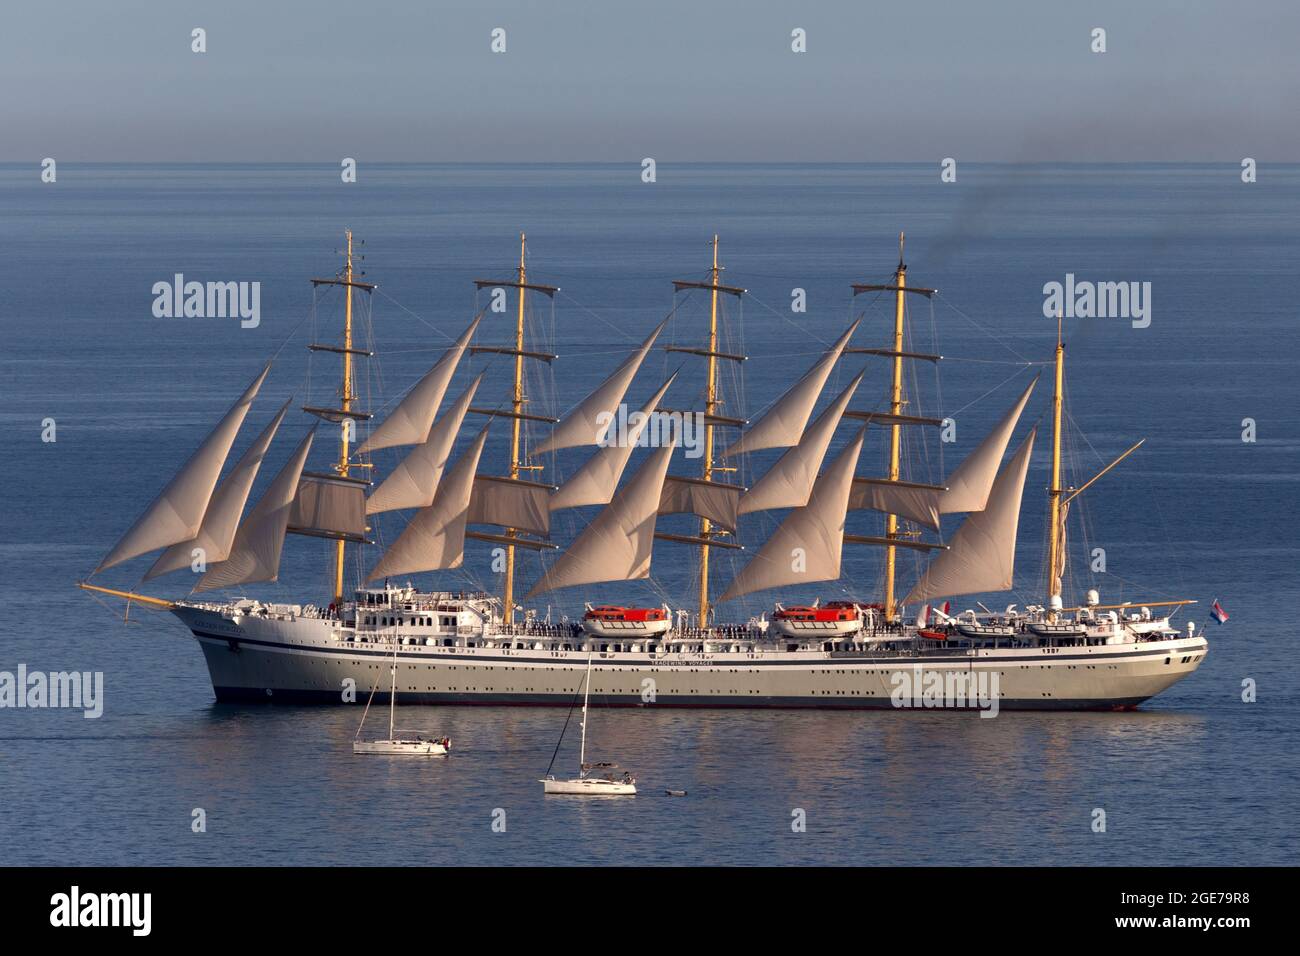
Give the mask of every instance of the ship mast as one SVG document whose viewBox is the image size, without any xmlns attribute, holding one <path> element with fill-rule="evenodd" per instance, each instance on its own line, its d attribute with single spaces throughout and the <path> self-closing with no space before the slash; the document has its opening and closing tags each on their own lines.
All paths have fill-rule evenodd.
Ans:
<svg viewBox="0 0 1300 956">
<path fill-rule="evenodd" d="M 1063 548 L 1061 520 L 1062 500 L 1061 473 L 1061 440 L 1063 401 L 1064 348 L 1062 338 L 1062 314 L 1058 312 L 1058 333 L 1055 351 L 1055 373 L 1053 399 L 1052 462 L 1051 484 L 1048 490 L 1050 507 L 1048 567 L 1048 595 L 1049 619 L 1055 619 L 1055 611 L 1051 610 L 1051 599 L 1058 595 L 1061 584 Z"/>
<path fill-rule="evenodd" d="M 495 417 L 508 417 L 512 420 L 508 475 L 493 480 L 539 487 L 534 483 L 519 478 L 522 472 L 541 472 L 544 465 L 527 463 L 527 450 L 524 446 L 523 422 L 530 421 L 556 425 L 558 418 L 533 414 L 523 411 L 529 402 L 525 388 L 524 361 L 529 358 L 550 363 L 557 356 L 547 353 L 527 350 L 525 329 L 527 292 L 534 291 L 553 299 L 559 287 L 527 282 L 526 261 L 526 235 L 521 232 L 519 262 L 515 277 L 510 280 L 474 279 L 476 288 L 515 288 L 518 295 L 514 341 L 509 347 L 471 346 L 471 354 L 491 353 L 512 355 L 514 360 L 510 411 L 470 406 L 469 412 Z M 502 599 L 502 623 L 509 626 L 516 606 L 514 599 L 515 561 L 518 546 L 538 550 L 554 546 L 520 535 L 520 528 L 506 527 L 503 535 L 466 531 L 466 537 L 503 545 L 505 552 L 505 577 Z"/>
<path fill-rule="evenodd" d="M 523 380 L 526 280 L 526 234 L 520 233 L 520 255 L 518 269 L 518 303 L 515 339 L 514 374 L 512 397 L 512 409 L 511 454 L 508 474 L 512 480 L 518 480 L 521 469 L 520 453 L 522 418 L 524 401 Z M 512 619 L 514 603 L 513 598 L 515 558 L 516 550 L 512 542 L 506 546 L 506 564 L 503 597 L 503 622 L 509 624 Z M 513 539 L 516 535 L 515 528 L 506 529 L 506 536 Z"/>
<path fill-rule="evenodd" d="M 718 257 L 719 239 L 716 233 L 712 238 L 712 263 L 707 282 L 673 280 L 675 291 L 706 289 L 710 291 L 710 317 L 708 342 L 705 348 L 667 346 L 665 350 L 704 356 L 707 360 L 707 376 L 703 417 L 705 439 L 701 483 L 706 485 L 713 484 L 712 477 L 718 474 L 736 472 L 734 467 L 714 463 L 715 426 L 743 427 L 745 420 L 718 414 L 723 403 L 718 386 L 718 359 L 743 362 L 747 357 L 719 351 L 719 292 L 742 298 L 746 289 L 719 284 L 719 279 L 724 267 L 720 266 Z M 730 533 L 723 528 L 716 527 L 709 518 L 701 516 L 700 533 L 698 537 L 656 534 L 660 538 L 698 545 L 701 555 L 698 589 L 698 622 L 701 627 L 707 626 L 711 609 L 709 587 L 710 552 L 713 547 L 739 548 L 716 539 Z"/>
<path fill-rule="evenodd" d="M 899 241 L 899 264 L 894 276 L 895 284 L 895 314 L 890 415 L 900 416 L 904 404 L 902 396 L 902 354 L 904 339 L 906 268 L 903 256 L 904 234 L 900 232 Z M 885 620 L 893 620 L 896 612 L 895 577 L 896 573 L 896 546 L 892 543 L 887 546 L 886 567 Z M 897 482 L 900 477 L 901 425 L 896 420 L 891 426 L 889 480 Z M 886 520 L 886 537 L 892 541 L 896 537 L 898 528 L 898 515 L 889 513 Z"/>
<path fill-rule="evenodd" d="M 349 459 L 350 429 L 355 426 L 348 416 L 355 396 L 353 389 L 353 285 L 353 258 L 352 233 L 350 229 L 345 232 L 346 239 L 345 266 L 343 276 L 345 283 L 345 315 L 342 372 L 341 400 L 340 409 L 343 413 L 340 423 L 340 457 L 335 469 L 340 477 L 349 477 Z M 336 543 L 334 577 L 334 599 L 336 603 L 342 601 L 345 563 L 345 541 L 340 538 Z"/>
<path fill-rule="evenodd" d="M 904 358 L 936 361 L 941 357 L 904 352 L 906 310 L 905 297 L 908 293 L 931 298 L 936 290 L 922 287 L 908 287 L 906 283 L 907 268 L 904 259 L 904 233 L 899 234 L 899 261 L 891 285 L 852 284 L 854 296 L 866 292 L 886 291 L 895 293 L 895 323 L 892 349 L 845 349 L 851 353 L 861 352 L 877 355 L 886 355 L 892 358 L 891 400 L 889 414 L 846 412 L 846 417 L 891 424 L 888 482 L 901 482 L 901 429 L 903 425 L 940 426 L 942 420 L 905 415 L 901 412 L 908 403 L 903 394 L 903 362 Z M 896 550 L 900 546 L 915 550 L 934 547 L 910 540 L 913 536 L 899 531 L 899 514 L 886 513 L 886 534 L 882 538 L 853 535 L 845 538 L 851 542 L 886 546 L 885 591 L 884 619 L 891 621 L 897 617 L 896 583 Z"/>
<path fill-rule="evenodd" d="M 716 413 L 718 404 L 717 383 L 717 355 L 718 337 L 717 320 L 719 268 L 718 263 L 718 237 L 716 233 L 712 240 L 712 266 L 710 274 L 711 294 L 705 414 L 705 444 L 702 474 L 703 481 L 711 481 L 714 469 L 713 456 L 714 430 L 710 418 Z M 708 517 L 701 517 L 700 537 L 706 541 L 701 546 L 698 606 L 698 620 L 701 627 L 707 626 L 709 610 L 709 568 L 710 550 L 707 541 L 711 533 L 712 523 Z"/>
<path fill-rule="evenodd" d="M 348 477 L 352 468 L 370 468 L 368 463 L 350 462 L 350 451 L 357 418 L 370 420 L 371 414 L 356 411 L 353 406 L 358 396 L 355 390 L 354 356 L 370 357 L 372 352 L 354 347 L 353 322 L 353 289 L 360 289 L 369 294 L 377 287 L 373 284 L 357 280 L 354 266 L 353 235 L 351 230 L 345 230 L 344 267 L 335 279 L 315 278 L 311 280 L 313 286 L 342 285 L 345 293 L 344 334 L 342 347 L 316 343 L 308 344 L 308 350 L 338 353 L 342 358 L 342 377 L 338 408 L 303 406 L 303 410 L 324 420 L 338 423 L 340 427 L 340 446 L 338 462 L 331 468 L 336 478 L 362 486 L 368 485 L 368 480 Z M 342 602 L 347 540 L 363 541 L 363 536 L 308 529 L 290 528 L 291 532 L 334 538 L 336 542 L 333 561 L 332 590 L 335 603 Z"/>
</svg>

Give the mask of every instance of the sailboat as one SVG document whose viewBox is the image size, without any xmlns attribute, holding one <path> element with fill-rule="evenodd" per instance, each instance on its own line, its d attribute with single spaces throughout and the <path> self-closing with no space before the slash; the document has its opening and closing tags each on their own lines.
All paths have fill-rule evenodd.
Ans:
<svg viewBox="0 0 1300 956">
<path fill-rule="evenodd" d="M 1058 324 L 1051 422 L 1052 476 L 1048 494 L 1049 535 L 1042 602 L 990 611 L 978 598 L 1013 590 L 1022 498 L 1039 428 L 1015 437 L 1037 382 L 1026 382 L 996 424 L 946 477 L 914 470 L 904 454 L 906 431 L 942 427 L 943 419 L 919 414 L 903 363 L 939 364 L 943 357 L 909 349 L 906 302 L 932 300 L 936 290 L 909 283 L 900 234 L 898 266 L 885 282 L 852 284 L 852 294 L 893 300 L 893 336 L 881 346 L 855 346 L 864 318 L 856 317 L 756 415 L 723 386 L 740 380 L 745 363 L 729 315 L 743 306 L 746 289 L 723 283 L 718 237 L 712 239 L 712 262 L 701 280 L 675 280 L 674 296 L 706 298 L 708 323 L 703 343 L 658 342 L 679 311 L 642 333 L 598 387 L 559 416 L 535 404 L 530 374 L 549 370 L 558 359 L 528 328 L 529 303 L 553 303 L 559 288 L 535 281 L 521 234 L 517 269 L 509 278 L 474 280 L 499 302 L 514 297 L 514 335 L 502 346 L 478 341 L 481 310 L 379 423 L 359 403 L 353 362 L 371 357 L 353 335 L 354 297 L 367 302 L 375 287 L 355 271 L 350 232 L 342 270 L 312 285 L 344 292 L 342 336 L 307 347 L 343 363 L 336 400 L 302 409 L 339 433 L 337 455 L 326 470 L 307 468 L 317 429 L 307 430 L 253 507 L 244 513 L 262 463 L 271 459 L 287 413 L 283 407 L 223 476 L 242 425 L 270 368 L 262 367 L 187 462 L 97 566 L 96 576 L 152 552 L 161 552 L 148 577 L 195 572 L 194 596 L 175 600 L 85 581 L 83 589 L 174 613 L 199 641 L 219 701 L 339 703 L 338 687 L 391 657 L 404 673 L 401 702 L 562 705 L 572 699 L 565 674 L 595 653 L 604 661 L 602 703 L 608 706 L 886 708 L 900 706 L 893 684 L 917 666 L 941 682 L 997 675 L 1002 709 L 1128 709 L 1193 673 L 1209 651 L 1205 636 L 1172 621 L 1187 599 L 1103 603 L 1094 587 L 1073 603 L 1064 597 L 1066 519 L 1074 502 L 1137 447 L 1076 488 L 1062 474 L 1063 334 Z M 288 534 L 331 540 L 331 595 L 315 603 L 267 602 L 239 594 L 244 585 L 276 580 Z M 630 607 L 592 593 L 651 579 L 655 564 L 697 554 L 693 606 Z M 705 362 L 702 407 L 674 408 L 668 397 L 678 374 L 641 384 L 644 362 L 656 348 Z M 498 548 L 503 586 L 495 593 L 417 586 L 414 575 L 439 577 L 463 565 L 468 547 Z M 881 548 L 883 573 L 876 583 L 843 578 L 844 546 Z M 564 591 L 589 608 L 580 625 L 553 623 L 530 603 Z M 854 398 L 880 358 L 890 366 L 884 409 L 855 408 Z M 704 458 L 687 473 L 672 467 L 687 422 L 700 422 Z M 579 506 L 600 508 L 571 541 L 553 541 L 552 515 Z M 783 590 L 819 582 L 834 583 L 848 598 L 809 604 L 783 600 Z M 644 399 L 618 441 L 605 441 L 602 426 L 636 388 Z M 774 614 L 719 621 L 717 611 L 769 594 Z M 503 468 L 490 468 L 487 432 L 502 421 L 511 429 Z M 866 443 L 879 436 L 886 452 L 883 474 L 858 474 Z M 541 569 L 520 601 L 518 556 L 535 554 Z M 902 593 L 899 554 L 930 556 Z M 380 548 L 372 524 L 406 513 L 401 531 Z M 484 399 L 503 356 L 511 373 L 504 399 Z M 869 363 L 831 390 L 831 375 L 856 357 Z M 577 456 L 562 483 L 545 480 L 558 458 Z M 455 385 L 459 369 L 483 354 L 489 363 Z M 734 562 L 729 582 L 718 590 L 719 555 Z M 755 516 L 781 514 L 772 531 L 755 532 Z M 967 595 L 974 606 L 952 613 L 940 609 Z M 946 538 L 943 521 L 948 515 L 965 517 Z"/>
<path fill-rule="evenodd" d="M 564 780 L 556 779 L 549 771 L 541 780 L 546 795 L 636 795 L 635 779 L 630 773 L 620 770 L 615 764 L 604 762 L 590 764 L 586 762 L 585 750 L 592 665 L 592 658 L 589 653 L 584 681 L 583 703 L 580 723 L 581 731 L 579 777 Z M 560 743 L 564 740 L 562 731 Z"/>
<path fill-rule="evenodd" d="M 377 684 L 368 701 L 353 744 L 353 754 L 423 756 L 445 756 L 449 753 L 451 742 L 449 737 L 428 737 L 418 734 L 401 737 L 395 727 L 395 707 L 397 695 L 397 645 L 394 643 L 394 657 L 390 668 L 391 680 L 389 698 L 389 730 L 387 738 L 375 740 L 362 740 L 361 736 Z M 410 730 L 401 733 L 411 734 Z"/>
</svg>

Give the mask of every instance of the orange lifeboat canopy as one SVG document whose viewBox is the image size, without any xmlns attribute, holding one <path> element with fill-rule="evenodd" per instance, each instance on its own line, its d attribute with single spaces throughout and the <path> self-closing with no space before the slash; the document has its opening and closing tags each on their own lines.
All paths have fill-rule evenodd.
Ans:
<svg viewBox="0 0 1300 956">
<path fill-rule="evenodd" d="M 774 618 L 781 620 L 827 622 L 841 622 L 857 620 L 856 606 L 847 602 L 834 602 L 826 605 L 817 607 L 807 606 L 791 606 L 782 608 L 774 612 Z"/>
</svg>

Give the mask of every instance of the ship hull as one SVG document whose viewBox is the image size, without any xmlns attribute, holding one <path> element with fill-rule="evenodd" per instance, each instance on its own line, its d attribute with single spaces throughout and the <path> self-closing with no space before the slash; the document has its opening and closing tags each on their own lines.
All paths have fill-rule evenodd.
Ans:
<svg viewBox="0 0 1300 956">
<path fill-rule="evenodd" d="M 591 706 L 616 707 L 990 710 L 989 696 L 964 702 L 924 697 L 920 691 L 923 676 L 963 680 L 996 698 L 998 710 L 1118 710 L 1134 708 L 1196 670 L 1208 649 L 1204 638 L 1180 638 L 1118 645 L 1001 649 L 942 649 L 921 654 L 860 651 L 722 651 L 673 653 L 603 652 L 594 654 Z M 387 684 L 394 657 L 391 644 L 347 645 L 345 627 L 320 620 L 229 619 L 211 611 L 177 608 L 203 650 L 218 701 L 330 704 L 362 702 L 376 684 Z M 569 706 L 581 687 L 588 653 L 584 650 L 428 646 L 424 643 L 399 646 L 397 655 L 399 704 Z M 387 701 L 386 688 L 379 688 L 375 700 Z"/>
</svg>

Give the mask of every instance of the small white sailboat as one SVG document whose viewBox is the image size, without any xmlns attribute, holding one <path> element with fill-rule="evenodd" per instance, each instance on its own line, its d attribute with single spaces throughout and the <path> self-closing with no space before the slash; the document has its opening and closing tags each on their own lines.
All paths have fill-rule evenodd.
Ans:
<svg viewBox="0 0 1300 956">
<path fill-rule="evenodd" d="M 635 778 L 628 772 L 620 769 L 616 764 L 605 762 L 587 763 L 585 759 L 585 745 L 592 659 L 589 653 L 585 678 L 581 725 L 580 772 L 577 778 L 562 780 L 556 779 L 549 771 L 542 781 L 545 794 L 566 795 L 636 795 Z"/>
<path fill-rule="evenodd" d="M 450 737 L 428 737 L 407 731 L 400 732 L 409 736 L 402 736 L 394 729 L 395 715 L 397 654 L 398 645 L 394 641 L 394 653 L 391 671 L 389 734 L 387 739 L 375 740 L 362 740 L 360 736 L 377 686 L 373 688 L 353 745 L 353 754 L 401 755 L 412 756 L 446 756 L 450 749 Z"/>
</svg>

